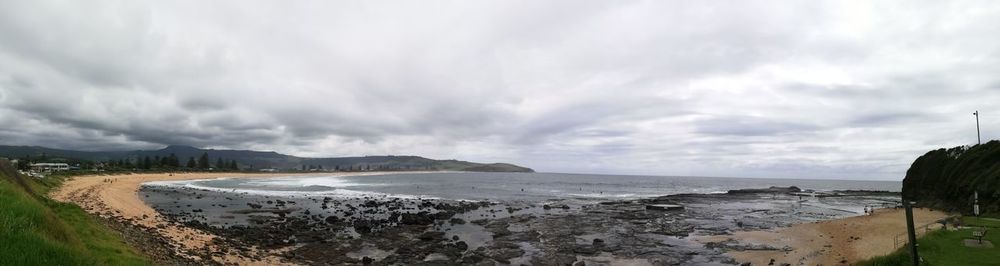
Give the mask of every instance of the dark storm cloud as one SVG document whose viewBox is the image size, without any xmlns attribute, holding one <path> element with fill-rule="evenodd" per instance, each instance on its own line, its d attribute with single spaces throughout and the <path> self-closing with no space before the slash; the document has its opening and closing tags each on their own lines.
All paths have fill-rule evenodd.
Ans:
<svg viewBox="0 0 1000 266">
<path fill-rule="evenodd" d="M 275 150 L 300 155 L 418 154 L 432 157 L 522 163 L 544 171 L 784 177 L 899 178 L 908 163 L 927 149 L 971 143 L 971 110 L 983 110 L 984 137 L 996 138 L 1000 111 L 990 111 L 1000 100 L 1000 47 L 994 33 L 1000 31 L 1000 6 L 990 1 L 775 2 L 771 1 L 708 2 L 660 1 L 314 2 L 99 1 L 0 1 L 0 124 L 0 144 L 40 145 L 80 149 L 150 149 L 175 144 L 223 148 Z"/>
</svg>

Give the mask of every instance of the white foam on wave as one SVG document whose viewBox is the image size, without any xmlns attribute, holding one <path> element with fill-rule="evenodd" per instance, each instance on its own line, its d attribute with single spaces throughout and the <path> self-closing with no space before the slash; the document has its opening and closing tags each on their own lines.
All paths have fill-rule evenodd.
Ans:
<svg viewBox="0 0 1000 266">
<path fill-rule="evenodd" d="M 283 177 L 263 179 L 256 179 L 248 180 L 242 183 L 244 185 L 268 187 L 298 187 L 321 186 L 335 188 L 359 186 L 359 184 L 351 182 L 342 178 L 330 176 L 316 177 L 311 177 L 292 176 L 288 177 Z"/>
<path fill-rule="evenodd" d="M 292 176 L 288 177 L 270 178 L 277 179 L 270 183 L 268 179 L 248 179 L 241 185 L 252 185 L 260 188 L 228 188 L 204 185 L 203 182 L 231 180 L 235 178 L 228 177 L 209 179 L 202 179 L 171 181 L 154 181 L 143 183 L 142 186 L 156 186 L 176 188 L 187 188 L 201 190 L 242 194 L 248 194 L 268 196 L 301 197 L 319 196 L 345 198 L 374 197 L 378 198 L 423 199 L 439 199 L 438 197 L 422 195 L 393 194 L 369 191 L 362 191 L 345 189 L 341 187 L 358 186 L 356 184 L 328 177 L 316 177 L 302 178 Z M 329 190 L 308 191 L 294 190 L 279 190 L 267 189 L 279 187 L 283 188 L 306 187 L 321 186 L 333 188 Z M 296 179 L 311 179 L 302 181 Z"/>
<path fill-rule="evenodd" d="M 566 195 L 575 197 L 592 198 L 624 198 L 637 197 L 641 195 L 631 193 L 617 194 L 603 193 L 605 194 L 597 193 L 570 193 Z"/>
</svg>

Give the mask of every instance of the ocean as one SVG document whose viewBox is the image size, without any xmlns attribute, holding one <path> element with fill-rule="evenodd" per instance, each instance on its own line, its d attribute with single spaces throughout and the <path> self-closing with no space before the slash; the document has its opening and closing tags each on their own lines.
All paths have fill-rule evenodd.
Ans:
<svg viewBox="0 0 1000 266">
<path fill-rule="evenodd" d="M 842 180 L 738 178 L 708 177 L 652 176 L 540 173 L 488 173 L 448 172 L 444 173 L 407 173 L 366 176 L 307 176 L 295 175 L 262 179 L 221 178 L 217 179 L 157 182 L 147 183 L 152 186 L 183 187 L 216 191 L 281 196 L 301 196 L 348 197 L 373 196 L 407 198 L 425 198 L 455 200 L 538 201 L 557 199 L 571 199 L 587 201 L 595 201 L 644 198 L 687 193 L 722 193 L 734 189 L 796 186 L 804 190 L 810 189 L 818 191 L 847 190 L 869 190 L 898 192 L 901 188 L 901 181 L 866 181 Z"/>
</svg>

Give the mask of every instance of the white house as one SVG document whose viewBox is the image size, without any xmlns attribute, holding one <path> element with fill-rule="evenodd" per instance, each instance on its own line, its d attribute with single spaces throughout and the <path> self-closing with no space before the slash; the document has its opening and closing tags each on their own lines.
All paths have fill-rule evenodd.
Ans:
<svg viewBox="0 0 1000 266">
<path fill-rule="evenodd" d="M 65 163 L 36 163 L 31 165 L 32 170 L 37 172 L 60 171 L 67 170 L 71 169 L 69 165 Z"/>
</svg>

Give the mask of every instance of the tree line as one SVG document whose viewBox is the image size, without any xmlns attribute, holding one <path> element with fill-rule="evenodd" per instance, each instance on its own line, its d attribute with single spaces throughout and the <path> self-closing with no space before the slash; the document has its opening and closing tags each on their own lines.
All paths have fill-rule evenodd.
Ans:
<svg viewBox="0 0 1000 266">
<path fill-rule="evenodd" d="M 974 195 L 978 193 L 978 200 L 983 213 L 1000 213 L 1000 141 L 994 140 L 979 145 L 961 146 L 948 149 L 940 149 L 931 151 L 916 159 L 908 170 L 903 181 L 902 194 L 905 199 L 915 201 L 921 206 L 931 207 L 951 211 L 972 212 L 974 201 Z"/>
<path fill-rule="evenodd" d="M 181 164 L 180 158 L 172 153 L 168 156 L 146 156 L 139 158 L 124 158 L 117 160 L 110 160 L 105 162 L 105 167 L 109 168 L 128 169 L 141 169 L 145 170 L 158 169 L 183 169 L 206 170 L 240 170 L 240 164 L 235 160 L 227 160 L 219 156 L 213 165 L 207 153 L 203 153 L 199 158 L 189 157 L 185 164 Z"/>
<path fill-rule="evenodd" d="M 313 165 L 311 164 L 307 165 L 304 164 L 300 166 L 300 171 L 330 171 L 328 170 L 337 171 L 398 171 L 421 170 L 433 170 L 438 168 L 427 165 L 418 166 L 412 165 L 401 165 L 379 164 L 371 165 L 373 164 L 360 164 L 336 165 L 332 168 L 326 168 L 322 165 Z"/>
</svg>

